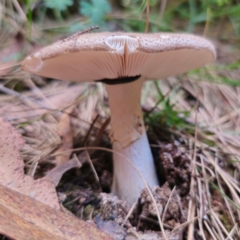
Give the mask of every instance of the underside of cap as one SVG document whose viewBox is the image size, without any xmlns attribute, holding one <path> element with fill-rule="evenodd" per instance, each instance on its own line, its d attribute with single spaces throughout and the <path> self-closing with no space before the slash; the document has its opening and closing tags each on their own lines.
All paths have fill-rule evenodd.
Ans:
<svg viewBox="0 0 240 240">
<path fill-rule="evenodd" d="M 82 82 L 104 80 L 106 83 L 114 80 L 118 83 L 121 83 L 121 79 L 133 79 L 137 76 L 142 76 L 147 79 L 159 79 L 183 73 L 195 68 L 202 66 L 207 63 L 214 61 L 216 56 L 214 47 L 207 39 L 186 34 L 148 34 L 126 33 L 95 33 L 93 34 L 85 34 L 73 39 L 66 41 L 60 41 L 45 48 L 25 59 L 22 64 L 23 69 L 32 73 L 43 76 L 63 80 Z"/>
</svg>

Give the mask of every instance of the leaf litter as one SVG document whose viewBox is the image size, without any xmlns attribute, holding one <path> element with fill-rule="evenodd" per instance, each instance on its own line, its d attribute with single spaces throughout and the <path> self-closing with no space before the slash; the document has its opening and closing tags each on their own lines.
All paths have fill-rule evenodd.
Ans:
<svg viewBox="0 0 240 240">
<path fill-rule="evenodd" d="M 0 115 L 17 127 L 20 134 L 24 137 L 25 143 L 21 151 L 21 155 L 25 163 L 25 172 L 37 179 L 48 174 L 58 184 L 57 191 L 62 204 L 79 218 L 88 221 L 110 235 L 115 239 L 125 239 L 129 240 L 142 239 L 165 239 L 156 216 L 159 213 L 167 239 L 194 239 L 198 240 L 207 239 L 239 239 L 240 233 L 240 186 L 239 121 L 240 117 L 239 104 L 239 86 L 218 84 L 224 79 L 218 76 L 238 79 L 239 73 L 239 67 L 230 71 L 226 70 L 222 64 L 236 62 L 237 55 L 233 51 L 229 54 L 229 47 L 217 42 L 220 57 L 216 65 L 180 77 L 172 77 L 163 81 L 158 81 L 157 85 L 162 92 L 165 99 L 169 99 L 169 105 L 181 120 L 183 111 L 190 113 L 187 117 L 183 119 L 181 126 L 169 127 L 168 115 L 161 118 L 155 118 L 158 112 L 165 112 L 166 104 L 154 105 L 159 99 L 157 88 L 153 83 L 146 83 L 143 92 L 145 99 L 143 107 L 146 114 L 150 115 L 151 120 L 148 127 L 148 133 L 158 172 L 161 186 L 151 190 L 155 200 L 154 205 L 147 189 L 143 190 L 138 202 L 128 207 L 125 201 L 109 194 L 112 180 L 112 170 L 111 155 L 106 151 L 93 148 L 86 153 L 85 147 L 100 146 L 105 149 L 110 147 L 108 118 L 109 112 L 106 93 L 102 85 L 97 84 L 79 85 L 65 83 L 57 81 L 47 81 L 39 77 L 33 76 L 20 72 L 5 72 L 1 82 L 0 89 L 4 94 L 0 96 Z M 15 91 L 15 86 L 20 78 L 23 91 Z M 61 171 L 61 165 L 57 166 L 58 162 L 66 162 L 65 170 Z M 77 168 L 64 173 L 69 168 L 68 163 Z M 78 166 L 78 159 L 83 166 Z"/>
<path fill-rule="evenodd" d="M 204 88 L 205 95 L 198 110 L 197 126 L 198 138 L 194 138 L 190 133 L 185 135 L 177 130 L 170 132 L 174 136 L 178 135 L 178 141 L 158 143 L 157 131 L 153 134 L 149 128 L 150 138 L 155 153 L 156 162 L 164 179 L 165 184 L 152 190 L 168 239 L 190 239 L 192 235 L 197 239 L 205 238 L 222 239 L 227 236 L 231 239 L 237 239 L 239 221 L 239 198 L 238 175 L 235 171 L 239 168 L 237 151 L 233 144 L 232 138 L 221 137 L 218 133 L 206 135 L 206 131 L 202 131 L 201 127 L 211 129 L 211 125 L 207 125 L 205 120 L 209 118 L 210 108 L 206 116 L 204 101 L 209 101 L 209 95 L 213 91 L 222 98 L 222 92 L 218 92 L 221 86 L 209 84 L 205 82 L 195 83 L 183 81 L 177 96 L 171 101 L 175 101 L 183 108 L 195 109 L 183 98 L 182 91 L 187 95 L 190 90 L 197 100 L 198 95 L 190 87 L 195 86 L 196 89 Z M 70 117 L 73 136 L 73 149 L 67 147 L 66 152 L 70 151 L 69 158 L 76 156 L 83 165 L 79 170 L 72 170 L 64 175 L 56 191 L 65 195 L 63 205 L 81 219 L 95 223 L 102 231 L 106 231 L 116 239 L 163 239 L 156 216 L 156 210 L 146 189 L 144 190 L 131 214 L 128 216 L 131 207 L 115 196 L 109 195 L 112 178 L 112 167 L 109 154 L 98 150 L 88 150 L 90 158 L 99 179 L 99 183 L 96 179 L 91 168 L 88 163 L 88 158 L 85 151 L 78 151 L 78 147 L 93 146 L 106 118 L 108 111 L 100 100 L 98 105 L 95 99 L 92 104 L 91 94 L 103 99 L 95 88 L 89 96 L 83 90 L 80 94 L 82 101 L 77 101 L 70 114 L 63 112 Z M 39 153 L 38 148 L 44 146 L 45 154 L 38 158 L 35 176 L 39 176 L 50 173 L 57 163 L 56 156 L 65 150 L 58 151 L 63 144 L 58 128 L 61 117 L 57 116 L 61 111 L 50 111 L 53 121 L 46 116 L 49 110 L 40 110 L 39 118 L 36 113 L 34 121 L 30 121 L 19 129 L 27 141 L 21 153 L 25 160 L 25 169 L 28 170 L 36 162 L 35 157 Z M 107 147 L 111 145 L 108 136 L 109 126 L 107 124 L 101 134 L 100 146 Z M 49 136 L 46 132 L 54 130 L 55 134 L 52 145 L 43 145 Z M 54 93 L 55 97 L 63 95 L 66 105 L 60 103 L 61 109 L 67 109 L 68 102 L 65 93 L 61 90 L 59 95 Z M 166 92 L 171 90 L 171 82 L 162 81 L 161 88 Z M 81 126 L 81 112 L 87 105 L 89 109 L 87 113 L 91 116 L 85 116 Z M 219 148 L 210 146 L 205 143 L 201 139 L 219 144 Z M 188 120 L 190 125 L 194 123 L 195 115 L 191 112 Z M 22 124 L 22 119 L 13 119 L 9 118 L 15 125 Z M 35 125 L 40 123 L 39 131 L 34 132 Z M 222 138 L 225 142 L 227 148 L 222 148 Z M 223 161 L 234 156 L 235 161 Z M 91 123 L 97 115 L 99 116 L 92 126 Z M 146 108 L 148 108 L 151 101 L 147 99 Z M 226 109 L 222 109 L 214 114 L 219 114 Z M 235 173 L 228 172 L 229 166 Z M 196 161 L 192 160 L 195 151 Z M 26 151 L 33 153 L 27 156 Z M 67 130 L 70 124 L 65 124 Z M 235 207 L 229 199 L 233 200 Z M 100 117 L 99 112 L 104 113 Z M 49 123 L 52 127 L 49 131 Z M 88 123 L 85 119 L 90 119 Z M 214 184 L 219 187 L 214 188 Z M 208 103 L 207 108 L 211 107 Z"/>
<path fill-rule="evenodd" d="M 239 195 L 239 157 L 238 148 L 240 143 L 237 135 L 232 134 L 232 129 L 239 130 L 239 114 L 236 102 L 239 98 L 237 88 L 200 81 L 193 81 L 191 75 L 182 76 L 181 82 L 176 78 L 171 78 L 157 83 L 176 109 L 181 109 L 190 113 L 186 120 L 189 130 L 168 129 L 149 125 L 149 135 L 159 172 L 161 182 L 165 184 L 152 190 L 163 224 L 168 239 L 222 239 L 226 237 L 236 240 L 239 233 L 240 202 Z M 123 201 L 109 194 L 112 180 L 112 172 L 111 155 L 106 152 L 97 150 L 88 150 L 89 157 L 85 151 L 78 151 L 78 147 L 95 146 L 110 147 L 110 141 L 108 137 L 109 121 L 105 124 L 109 111 L 105 106 L 106 93 L 102 86 L 98 90 L 95 84 L 89 86 L 87 92 L 83 85 L 71 87 L 62 82 L 54 81 L 40 89 L 42 96 L 35 96 L 31 91 L 20 93 L 28 98 L 19 98 L 3 95 L 0 107 L 0 113 L 14 125 L 19 127 L 19 131 L 24 137 L 26 141 L 21 153 L 25 161 L 25 171 L 38 178 L 53 171 L 58 161 L 58 156 L 64 156 L 66 160 L 77 157 L 83 165 L 79 170 L 71 170 L 65 174 L 56 191 L 64 196 L 63 205 L 80 218 L 95 223 L 101 230 L 105 231 L 116 239 L 163 239 L 156 216 L 156 211 L 146 189 L 133 209 Z M 155 101 L 153 94 L 145 100 L 144 109 L 153 109 Z M 55 174 L 58 183 L 63 173 Z M 61 129 L 67 133 L 72 132 L 72 136 L 62 134 Z M 161 104 L 154 110 L 161 111 Z M 219 105 L 223 100 L 227 105 Z M 197 138 L 192 134 L 196 130 Z M 35 100 L 29 104 L 30 98 Z M 199 108 L 195 107 L 198 100 Z M 96 173 L 99 180 L 96 180 Z"/>
</svg>

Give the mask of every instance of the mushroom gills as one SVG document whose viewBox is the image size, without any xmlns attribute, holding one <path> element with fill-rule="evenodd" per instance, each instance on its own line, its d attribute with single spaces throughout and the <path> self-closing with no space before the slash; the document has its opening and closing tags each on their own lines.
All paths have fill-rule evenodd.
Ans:
<svg viewBox="0 0 240 240">
<path fill-rule="evenodd" d="M 129 76 L 121 77 L 113 79 L 106 78 L 98 80 L 94 81 L 96 82 L 99 82 L 104 83 L 109 85 L 113 85 L 122 84 L 133 82 L 137 80 L 141 77 L 140 73 L 139 75 L 133 76 Z"/>
</svg>

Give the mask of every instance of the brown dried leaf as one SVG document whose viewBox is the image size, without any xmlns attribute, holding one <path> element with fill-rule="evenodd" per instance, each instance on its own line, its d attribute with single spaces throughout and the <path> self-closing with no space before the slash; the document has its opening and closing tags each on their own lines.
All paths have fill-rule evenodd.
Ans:
<svg viewBox="0 0 240 240">
<path fill-rule="evenodd" d="M 55 187 L 53 183 L 50 178 L 46 177 L 36 180 L 31 177 L 24 174 L 24 165 L 23 161 L 20 156 L 19 152 L 24 143 L 24 142 L 20 134 L 13 128 L 11 124 L 0 118 L 0 166 L 1 164 L 0 173 L 0 184 L 19 192 L 29 196 L 56 209 L 60 209 L 56 192 Z"/>
<path fill-rule="evenodd" d="M 73 159 L 62 164 L 56 167 L 55 167 L 46 174 L 46 176 L 52 179 L 52 181 L 56 187 L 58 185 L 61 179 L 63 174 L 67 171 L 73 168 L 79 168 L 83 165 L 81 163 L 76 156 L 75 154 L 73 158 Z"/>
<path fill-rule="evenodd" d="M 0 190 L 1 194 L 0 199 L 0 233 L 15 239 L 22 240 L 40 240 L 44 239 L 63 240 L 111 240 L 112 238 L 94 227 L 94 226 L 78 219 L 70 214 L 58 211 L 44 204 L 29 197 L 7 188 L 0 184 Z"/>
</svg>

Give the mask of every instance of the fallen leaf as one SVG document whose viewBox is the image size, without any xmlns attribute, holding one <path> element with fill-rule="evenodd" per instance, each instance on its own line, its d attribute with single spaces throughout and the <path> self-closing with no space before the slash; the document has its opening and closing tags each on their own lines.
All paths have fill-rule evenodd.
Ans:
<svg viewBox="0 0 240 240">
<path fill-rule="evenodd" d="M 55 187 L 51 179 L 47 177 L 35 180 L 31 177 L 24 174 L 24 164 L 19 152 L 22 147 L 24 142 L 20 134 L 15 130 L 11 124 L 4 120 L 5 119 L 0 118 L 0 167 L 0 184 L 31 197 L 56 209 L 60 209 L 56 192 Z"/>
<path fill-rule="evenodd" d="M 46 176 L 52 179 L 52 181 L 56 187 L 59 183 L 60 179 L 61 179 L 63 174 L 67 171 L 73 168 L 80 168 L 82 165 L 80 161 L 78 159 L 76 155 L 74 155 L 73 159 L 66 162 L 60 165 L 55 167 L 46 174 Z"/>
<path fill-rule="evenodd" d="M 111 237 L 97 229 L 95 226 L 78 219 L 72 215 L 54 209 L 46 205 L 27 196 L 7 188 L 0 184 L 0 233 L 18 240 L 45 240 L 50 239 L 57 240 L 113 240 Z"/>
</svg>

